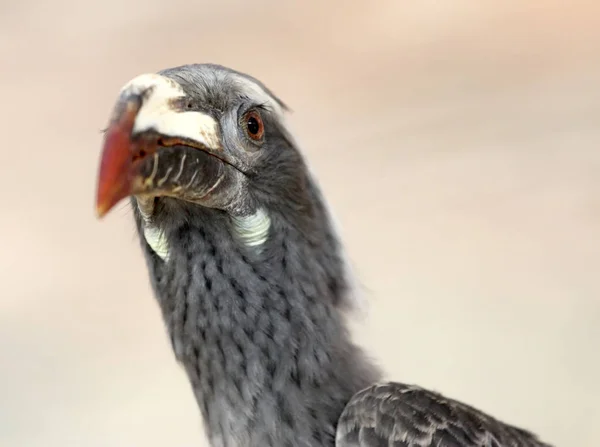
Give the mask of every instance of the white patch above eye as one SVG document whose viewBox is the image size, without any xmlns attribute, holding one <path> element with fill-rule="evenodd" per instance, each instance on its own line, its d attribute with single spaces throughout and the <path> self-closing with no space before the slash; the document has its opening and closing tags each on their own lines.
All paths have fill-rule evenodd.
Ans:
<svg viewBox="0 0 600 447">
<path fill-rule="evenodd" d="M 212 116 L 196 111 L 187 111 L 174 109 L 175 100 L 186 96 L 181 86 L 171 79 L 157 74 L 143 74 L 129 81 L 121 90 L 122 94 L 140 94 L 150 89 L 136 118 L 133 128 L 133 134 L 139 133 L 149 130 L 153 130 L 165 136 L 188 139 L 199 143 L 211 149 L 217 149 L 221 147 L 217 121 Z"/>
<path fill-rule="evenodd" d="M 246 246 L 255 247 L 262 245 L 267 241 L 271 224 L 270 216 L 262 209 L 258 209 L 255 213 L 249 216 L 237 217 L 239 216 L 232 216 L 232 219 L 234 230 L 237 236 Z"/>
<path fill-rule="evenodd" d="M 280 121 L 284 122 L 284 111 L 279 103 L 259 85 L 251 80 L 236 74 L 233 76 L 244 94 L 249 97 L 258 102 L 266 105 L 276 116 Z"/>
</svg>

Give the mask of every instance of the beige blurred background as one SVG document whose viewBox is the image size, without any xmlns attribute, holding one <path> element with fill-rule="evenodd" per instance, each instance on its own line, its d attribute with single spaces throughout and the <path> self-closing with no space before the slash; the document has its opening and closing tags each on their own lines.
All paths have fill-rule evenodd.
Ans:
<svg viewBox="0 0 600 447">
<path fill-rule="evenodd" d="M 0 446 L 205 446 L 200 419 L 184 374 L 174 361 L 148 282 L 129 210 L 123 206 L 101 222 L 95 220 L 93 202 L 101 134 L 119 87 L 135 75 L 189 62 L 216 62 L 259 77 L 293 108 L 290 120 L 343 227 L 343 236 L 370 304 L 369 318 L 356 329 L 358 339 L 369 347 L 393 379 L 418 383 L 473 404 L 507 421 L 536 431 L 560 447 L 597 447 L 600 428 L 600 5 L 592 1 L 431 1 L 317 2 L 144 0 L 140 1 L 26 0 L 0 3 L 0 110 L 3 135 L 0 170 L 1 204 L 0 360 Z"/>
</svg>

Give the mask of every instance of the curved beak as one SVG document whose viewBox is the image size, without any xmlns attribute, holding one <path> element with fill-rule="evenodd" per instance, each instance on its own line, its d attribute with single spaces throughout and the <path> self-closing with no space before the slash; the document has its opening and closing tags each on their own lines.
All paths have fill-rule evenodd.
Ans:
<svg viewBox="0 0 600 447">
<path fill-rule="evenodd" d="M 235 191 L 220 191 L 226 186 L 230 189 L 241 184 L 239 177 L 241 173 L 234 168 L 235 162 L 233 155 L 225 152 L 222 145 L 217 121 L 207 114 L 186 109 L 185 94 L 179 85 L 171 79 L 158 75 L 141 75 L 128 83 L 122 90 L 105 136 L 99 169 L 96 200 L 96 212 L 99 217 L 104 217 L 119 201 L 128 196 L 172 196 L 212 206 L 221 206 Z M 218 200 L 213 196 L 218 192 Z"/>
<path fill-rule="evenodd" d="M 131 137 L 135 119 L 142 103 L 142 97 L 133 95 L 118 104 L 113 120 L 106 132 L 99 170 L 96 200 L 96 211 L 98 216 L 102 217 L 120 201 L 132 193 L 133 174 L 132 169 L 133 159 Z"/>
</svg>

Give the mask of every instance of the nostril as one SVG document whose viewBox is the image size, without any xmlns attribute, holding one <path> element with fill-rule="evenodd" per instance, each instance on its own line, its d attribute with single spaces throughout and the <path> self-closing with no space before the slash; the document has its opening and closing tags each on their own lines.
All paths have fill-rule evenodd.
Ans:
<svg viewBox="0 0 600 447">
<path fill-rule="evenodd" d="M 132 158 L 133 158 L 133 161 L 141 160 L 141 159 L 145 158 L 148 154 L 146 150 L 144 149 L 139 149 L 139 150 L 135 152 Z"/>
</svg>

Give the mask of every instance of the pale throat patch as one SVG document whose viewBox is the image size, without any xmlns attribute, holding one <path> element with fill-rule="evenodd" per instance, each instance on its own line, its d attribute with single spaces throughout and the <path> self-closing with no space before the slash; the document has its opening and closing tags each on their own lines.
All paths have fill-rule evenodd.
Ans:
<svg viewBox="0 0 600 447">
<path fill-rule="evenodd" d="M 169 255 L 169 245 L 166 237 L 163 231 L 162 231 L 148 222 L 143 222 L 143 228 L 144 238 L 152 250 L 164 261 L 168 261 Z"/>
<path fill-rule="evenodd" d="M 247 216 L 232 216 L 231 218 L 234 230 L 239 239 L 247 246 L 252 247 L 259 247 L 267 241 L 271 224 L 271 221 L 267 213 L 260 207 L 254 214 Z"/>
<path fill-rule="evenodd" d="M 258 209 L 254 214 L 242 217 L 236 216 L 231 216 L 232 226 L 235 234 L 244 245 L 258 250 L 268 239 L 271 221 L 267 213 L 262 209 Z M 163 261 L 167 262 L 169 258 L 170 250 L 169 244 L 164 232 L 156 227 L 147 219 L 143 219 L 143 233 L 146 241 L 150 247 Z"/>
</svg>

